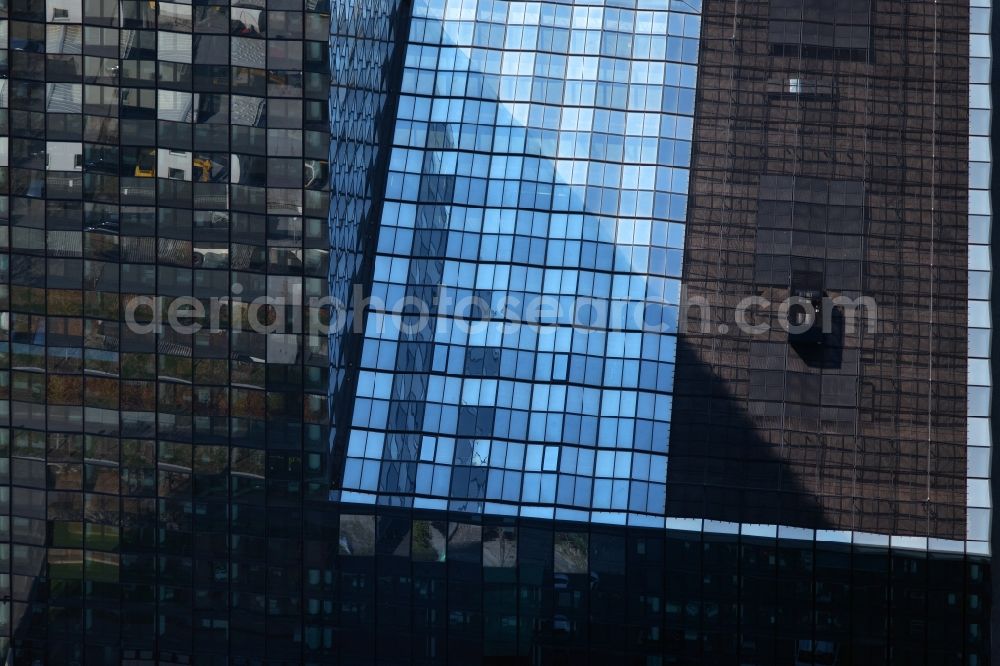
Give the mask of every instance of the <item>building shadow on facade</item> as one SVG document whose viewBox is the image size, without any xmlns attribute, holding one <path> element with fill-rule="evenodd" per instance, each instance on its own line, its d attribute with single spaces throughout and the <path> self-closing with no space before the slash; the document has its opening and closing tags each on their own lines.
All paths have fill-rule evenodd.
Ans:
<svg viewBox="0 0 1000 666">
<path fill-rule="evenodd" d="M 780 430 L 772 428 L 776 441 L 769 441 L 761 434 L 766 432 L 749 412 L 749 401 L 737 399 L 728 388 L 730 381 L 719 376 L 695 354 L 690 342 L 680 335 L 677 350 L 677 366 L 667 480 L 668 484 L 666 511 L 668 516 L 733 522 L 791 526 L 823 530 L 829 527 L 820 502 L 808 488 L 783 453 Z"/>
</svg>

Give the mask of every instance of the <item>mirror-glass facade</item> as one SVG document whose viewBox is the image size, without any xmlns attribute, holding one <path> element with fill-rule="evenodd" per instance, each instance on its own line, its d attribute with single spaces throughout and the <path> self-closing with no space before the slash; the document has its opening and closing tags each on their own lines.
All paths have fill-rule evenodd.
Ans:
<svg viewBox="0 0 1000 666">
<path fill-rule="evenodd" d="M 343 499 L 469 511 L 641 523 L 646 515 L 663 516 L 676 328 L 691 147 L 700 18 L 694 6 L 679 2 L 620 7 L 600 3 L 442 2 L 414 3 L 402 77 L 359 374 L 343 475 Z M 420 325 L 414 303 L 426 304 L 426 326 Z"/>
</svg>

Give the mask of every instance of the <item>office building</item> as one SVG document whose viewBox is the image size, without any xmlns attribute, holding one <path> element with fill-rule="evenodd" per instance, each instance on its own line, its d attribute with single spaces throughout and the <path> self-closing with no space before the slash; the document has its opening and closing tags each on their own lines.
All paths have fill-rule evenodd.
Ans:
<svg viewBox="0 0 1000 666">
<path fill-rule="evenodd" d="M 190 4 L 137 0 L 14 0 L 0 8 L 0 215 L 5 231 L 0 429 L 0 647 L 11 663 L 320 664 L 607 663 L 757 665 L 991 664 L 991 285 L 991 8 L 989 0 L 317 0 Z"/>
</svg>

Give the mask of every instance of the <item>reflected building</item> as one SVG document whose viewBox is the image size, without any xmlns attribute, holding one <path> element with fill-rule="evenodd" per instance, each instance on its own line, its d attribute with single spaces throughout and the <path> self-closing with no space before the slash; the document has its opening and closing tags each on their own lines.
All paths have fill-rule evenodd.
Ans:
<svg viewBox="0 0 1000 666">
<path fill-rule="evenodd" d="M 333 450 L 345 459 L 334 471 L 341 499 L 460 511 L 609 522 L 663 525 L 677 322 L 694 109 L 700 15 L 682 2 L 657 11 L 551 3 L 525 5 L 488 2 L 462 6 L 415 3 L 406 44 L 377 240 L 364 247 L 372 266 L 363 339 L 358 341 L 348 410 L 338 414 Z M 428 304 L 426 327 L 398 319 L 408 301 Z"/>
<path fill-rule="evenodd" d="M 973 581 L 990 568 L 990 24 L 989 2 L 727 1 L 634 3 L 422 1 L 398 6 L 410 16 L 380 65 L 399 94 L 379 108 L 393 114 L 390 149 L 364 165 L 374 186 L 356 215 L 334 221 L 332 230 L 372 229 L 343 252 L 365 270 L 334 273 L 333 283 L 361 276 L 364 307 L 350 311 L 358 325 L 332 348 L 331 502 L 341 510 L 340 554 L 370 552 L 376 578 L 394 560 L 441 572 L 452 618 L 440 636 L 450 655 L 520 655 L 526 663 L 643 654 L 656 663 L 784 664 L 988 661 L 988 631 L 973 615 L 949 616 L 938 587 L 962 581 L 967 603 L 980 604 Z M 511 540 L 530 562 L 537 539 L 544 544 L 545 590 L 505 618 L 491 617 L 493 581 L 519 586 L 532 575 L 520 558 L 506 571 L 493 549 Z M 457 638 L 506 624 L 511 632 L 482 648 Z M 636 576 L 646 581 L 650 608 L 626 607 Z M 637 619 L 628 647 L 609 640 L 623 616 Z M 406 654 L 415 659 L 442 656 L 417 638 Z M 358 161 L 333 162 L 335 203 L 337 174 L 354 174 Z M 474 594 L 471 609 L 452 597 L 454 589 Z"/>
<path fill-rule="evenodd" d="M 0 0 L 0 652 L 9 664 L 491 664 L 610 663 L 751 665 L 986 664 L 991 662 L 991 0 L 248 0 L 188 4 L 155 0 Z M 194 328 L 168 321 L 171 304 L 183 297 L 205 309 Z M 874 324 L 852 304 L 874 301 Z"/>
<path fill-rule="evenodd" d="M 657 527 L 674 518 L 910 538 L 915 545 L 988 553 L 988 263 L 983 262 L 989 164 L 982 160 L 985 118 L 987 56 L 970 55 L 968 24 L 989 9 L 963 3 L 890 5 L 876 11 L 860 2 L 794 2 L 672 4 L 659 7 L 548 3 L 414 3 L 406 41 L 388 48 L 381 68 L 400 92 L 388 101 L 375 89 L 369 100 L 393 115 L 391 145 L 362 165 L 374 190 L 358 196 L 335 186 L 334 246 L 350 229 L 355 245 L 339 250 L 332 284 L 361 279 L 365 307 L 333 347 L 332 499 L 346 502 Z M 343 148 L 333 175 L 348 184 L 360 164 Z M 922 68 L 898 63 L 898 52 L 927 60 Z M 808 308 L 813 326 L 791 330 Z M 902 31 L 900 19 L 920 23 Z"/>
<path fill-rule="evenodd" d="M 0 3 L 0 217 L 2 224 L 2 357 L 0 561 L 0 647 L 6 663 L 190 663 L 227 655 L 265 655 L 264 628 L 294 644 L 299 619 L 297 561 L 267 563 L 265 506 L 301 505 L 307 487 L 326 498 L 328 339 L 298 326 L 273 334 L 248 328 L 248 302 L 259 295 L 285 299 L 291 313 L 302 312 L 310 295 L 328 293 L 330 3 L 321 1 L 161 2 L 150 0 L 19 0 Z M 205 305 L 228 296 L 238 297 L 212 330 L 146 326 L 158 306 L 150 300 L 186 297 Z"/>
<path fill-rule="evenodd" d="M 983 174 L 969 165 L 970 70 L 985 66 L 968 52 L 969 3 L 882 3 L 873 11 L 867 2 L 810 3 L 794 1 L 743 5 L 736 34 L 723 14 L 705 18 L 700 64 L 699 105 L 685 261 L 685 283 L 689 297 L 714 304 L 706 332 L 692 318 L 680 344 L 669 474 L 668 515 L 873 533 L 955 542 L 929 546 L 985 551 L 989 536 L 988 465 L 966 465 L 989 441 L 983 406 L 989 403 L 988 375 L 973 358 L 988 352 L 988 332 L 966 326 L 988 320 L 988 292 L 988 266 L 977 265 L 969 231 L 989 217 L 969 179 Z M 754 305 L 749 315 L 755 328 L 723 327 L 748 295 L 779 304 L 794 298 L 829 311 L 829 327 L 816 320 L 814 332 L 788 332 L 780 308 Z"/>
</svg>

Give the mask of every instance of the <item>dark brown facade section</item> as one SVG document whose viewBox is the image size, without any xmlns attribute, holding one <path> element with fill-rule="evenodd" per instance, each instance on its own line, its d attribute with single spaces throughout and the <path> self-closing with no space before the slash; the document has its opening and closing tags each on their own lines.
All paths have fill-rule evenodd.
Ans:
<svg viewBox="0 0 1000 666">
<path fill-rule="evenodd" d="M 690 209 L 687 227 L 684 276 L 689 306 L 680 318 L 687 328 L 680 336 L 668 478 L 668 515 L 733 521 L 964 539 L 965 533 L 966 461 L 968 3 L 963 0 L 704 1 Z M 781 324 L 779 304 L 794 295 L 830 312 L 828 326 L 790 335 Z M 765 331 L 753 335 L 735 324 L 740 301 L 753 296 L 768 299 L 750 307 L 745 321 Z M 868 312 L 830 305 L 838 297 L 871 299 L 878 307 L 872 319 Z M 700 297 L 710 304 L 710 311 L 692 304 Z"/>
</svg>

